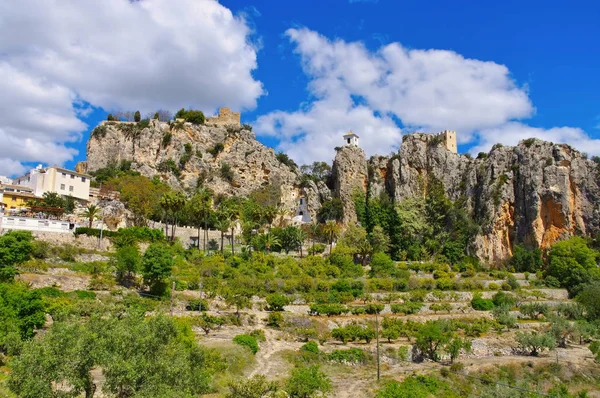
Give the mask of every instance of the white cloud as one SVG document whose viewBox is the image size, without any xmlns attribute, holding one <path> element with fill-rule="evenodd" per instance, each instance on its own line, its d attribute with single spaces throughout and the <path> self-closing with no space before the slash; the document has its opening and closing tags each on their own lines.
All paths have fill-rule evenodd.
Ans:
<svg viewBox="0 0 600 398">
<path fill-rule="evenodd" d="M 480 152 L 488 152 L 494 144 L 500 142 L 506 145 L 516 145 L 519 141 L 529 138 L 538 138 L 547 141 L 557 143 L 567 143 L 579 150 L 587 153 L 591 155 L 600 155 L 600 140 L 590 138 L 581 128 L 565 127 L 556 127 L 548 129 L 533 127 L 517 122 L 511 122 L 492 128 L 483 130 L 477 133 L 479 140 L 476 146 L 472 147 L 469 151 L 473 154 Z"/>
<path fill-rule="evenodd" d="M 219 106 L 229 106 L 235 109 L 250 109 L 255 107 L 257 98 L 263 94 L 263 85 L 250 74 L 256 67 L 256 49 L 250 42 L 251 30 L 244 19 L 237 17 L 215 0 L 144 0 L 140 1 L 118 0 L 61 2 L 21 0 L 0 3 L 0 73 L 3 77 L 0 90 L 12 94 L 0 99 L 0 133 L 16 142 L 18 146 L 12 154 L 0 149 L 0 157 L 17 161 L 63 162 L 73 157 L 73 152 L 63 144 L 78 139 L 85 126 L 77 117 L 85 115 L 86 109 L 74 109 L 73 102 L 85 101 L 96 107 L 107 109 L 140 109 L 143 113 L 161 108 L 175 109 L 192 106 L 211 112 Z M 52 142 L 58 153 L 37 153 L 35 148 Z M 0 174 L 8 173 L 7 162 L 0 162 Z"/>
<path fill-rule="evenodd" d="M 308 88 L 314 100 L 311 105 L 294 112 L 274 112 L 258 118 L 256 131 L 260 134 L 279 136 L 282 140 L 280 147 L 298 155 L 297 161 L 326 160 L 333 156 L 333 144 L 341 141 L 341 132 L 352 129 L 364 138 L 361 144 L 369 154 L 385 154 L 400 143 L 400 131 L 390 117 L 395 115 L 408 130 L 423 129 L 427 131 L 458 130 L 461 142 L 472 141 L 475 131 L 500 125 L 512 120 L 530 116 L 535 111 L 524 88 L 517 86 L 506 67 L 495 63 L 469 59 L 451 51 L 433 50 L 411 50 L 394 43 L 381 47 L 377 52 L 371 52 L 361 43 L 349 43 L 342 40 L 330 40 L 309 29 L 289 29 L 286 33 L 291 42 L 296 45 L 295 52 L 300 55 L 304 71 L 311 78 Z M 352 117 L 357 112 L 368 117 Z"/>
</svg>

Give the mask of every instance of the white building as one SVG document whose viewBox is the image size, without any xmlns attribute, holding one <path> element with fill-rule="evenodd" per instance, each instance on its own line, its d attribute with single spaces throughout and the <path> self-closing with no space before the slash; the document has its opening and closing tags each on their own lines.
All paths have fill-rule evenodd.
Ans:
<svg viewBox="0 0 600 398">
<path fill-rule="evenodd" d="M 26 174 L 13 180 L 13 185 L 21 185 L 29 187 L 33 190 L 34 195 L 41 197 L 45 192 L 55 192 L 63 197 L 70 196 L 80 200 L 88 201 L 90 192 L 90 176 L 56 166 L 44 168 L 40 165 Z"/>
<path fill-rule="evenodd" d="M 9 178 L 5 176 L 0 176 L 0 184 L 4 185 L 8 185 L 12 184 L 12 179 Z"/>
<path fill-rule="evenodd" d="M 350 131 L 349 133 L 344 135 L 343 137 L 345 142 L 345 145 L 349 146 L 353 146 L 358 147 L 359 145 L 359 136 Z"/>
<path fill-rule="evenodd" d="M 312 220 L 309 212 L 308 211 L 306 198 L 303 197 L 299 198 L 297 207 L 295 213 L 294 217 L 292 219 L 292 223 L 297 224 L 310 223 Z"/>
</svg>

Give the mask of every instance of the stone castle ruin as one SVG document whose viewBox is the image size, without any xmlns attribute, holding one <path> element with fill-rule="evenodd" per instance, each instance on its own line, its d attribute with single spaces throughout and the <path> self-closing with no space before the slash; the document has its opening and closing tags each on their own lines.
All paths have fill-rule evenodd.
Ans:
<svg viewBox="0 0 600 398">
<path fill-rule="evenodd" d="M 442 143 L 446 149 L 454 153 L 457 153 L 457 145 L 456 132 L 454 131 L 449 130 L 445 130 L 437 134 L 437 136 L 442 138 Z"/>
<path fill-rule="evenodd" d="M 227 107 L 221 107 L 217 116 L 210 117 L 206 119 L 205 123 L 218 126 L 233 125 L 240 126 L 241 122 L 240 123 L 241 112 L 233 112 Z"/>
</svg>

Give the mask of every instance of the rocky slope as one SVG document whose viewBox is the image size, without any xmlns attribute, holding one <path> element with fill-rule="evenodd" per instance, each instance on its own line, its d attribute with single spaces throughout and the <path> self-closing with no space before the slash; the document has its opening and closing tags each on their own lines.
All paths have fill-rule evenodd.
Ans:
<svg viewBox="0 0 600 398">
<path fill-rule="evenodd" d="M 120 160 L 132 161 L 132 168 L 149 177 L 158 175 L 173 186 L 191 190 L 200 185 L 208 187 L 218 194 L 245 196 L 260 188 L 273 185 L 281 187 L 281 207 L 289 211 L 295 210 L 299 196 L 306 198 L 307 209 L 314 219 L 322 203 L 334 196 L 341 198 L 344 205 L 344 223 L 356 222 L 352 193 L 358 190 L 365 193 L 368 188 L 371 198 L 386 193 L 395 202 L 424 194 L 423 184 L 431 174 L 441 181 L 451 200 L 466 198 L 466 209 L 481 228 L 474 241 L 471 253 L 486 261 L 495 262 L 510 257 L 514 244 L 523 243 L 531 247 L 547 247 L 557 240 L 575 234 L 590 235 L 600 231 L 600 199 L 599 166 L 568 145 L 560 145 L 533 139 L 523 141 L 516 147 L 495 146 L 488 155 L 475 159 L 446 150 L 433 135 L 416 133 L 404 136 L 399 152 L 392 157 L 376 156 L 367 160 L 362 149 L 350 146 L 340 147 L 334 160 L 329 188 L 322 182 L 307 181 L 301 188 L 296 172 L 278 160 L 273 151 L 258 142 L 251 131 L 236 125 L 195 125 L 179 122 L 164 123 L 153 120 L 148 127 L 140 129 L 134 124 L 105 122 L 94 131 L 87 148 L 87 164 L 79 166 L 92 172 Z M 229 176 L 221 170 L 226 164 L 232 172 Z"/>
<path fill-rule="evenodd" d="M 391 157 L 373 157 L 367 162 L 357 148 L 345 147 L 338 151 L 334 165 L 336 186 L 335 192 L 346 202 L 345 210 L 353 212 L 353 205 L 347 203 L 348 193 L 355 188 L 368 189 L 373 197 L 385 192 L 396 202 L 423 194 L 423 183 L 431 174 L 443 183 L 447 195 L 453 200 L 465 196 L 467 210 L 481 227 L 472 247 L 473 253 L 483 260 L 491 262 L 501 261 L 511 256 L 514 244 L 523 243 L 530 247 L 548 247 L 557 240 L 576 234 L 581 235 L 595 234 L 600 228 L 600 203 L 599 166 L 568 145 L 555 144 L 535 139 L 524 140 L 515 147 L 496 146 L 487 157 L 472 159 L 467 156 L 450 152 L 436 142 L 433 135 L 423 134 L 405 135 L 399 153 Z M 355 220 L 355 215 L 346 215 L 347 222 Z M 365 168 L 370 176 L 365 179 Z"/>
<path fill-rule="evenodd" d="M 92 172 L 114 163 L 118 164 L 122 161 L 132 161 L 132 169 L 151 178 L 157 174 L 172 186 L 191 190 L 201 185 L 212 189 L 216 194 L 245 196 L 256 190 L 269 185 L 281 186 L 281 203 L 284 208 L 290 210 L 295 208 L 300 189 L 297 184 L 297 175 L 287 166 L 278 161 L 272 149 L 266 147 L 258 142 L 251 131 L 235 125 L 224 126 L 214 125 L 203 125 L 199 126 L 181 122 L 168 123 L 151 120 L 148 127 L 140 129 L 134 123 L 117 123 L 105 122 L 95 129 L 87 145 L 87 171 Z M 229 168 L 231 172 L 229 176 L 222 171 L 224 167 Z M 219 152 L 214 149 L 222 148 Z"/>
</svg>

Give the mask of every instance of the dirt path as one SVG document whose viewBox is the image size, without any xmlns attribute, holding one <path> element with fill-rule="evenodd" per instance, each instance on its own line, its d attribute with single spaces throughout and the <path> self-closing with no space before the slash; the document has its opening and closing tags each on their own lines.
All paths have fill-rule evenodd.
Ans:
<svg viewBox="0 0 600 398">
<path fill-rule="evenodd" d="M 297 351 L 303 343 L 278 340 L 278 333 L 269 329 L 263 329 L 267 341 L 260 343 L 260 349 L 255 357 L 256 361 L 256 365 L 252 371 L 247 375 L 250 377 L 259 374 L 263 375 L 272 380 L 281 378 L 287 376 L 292 366 L 283 356 L 285 351 Z"/>
</svg>

